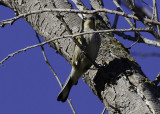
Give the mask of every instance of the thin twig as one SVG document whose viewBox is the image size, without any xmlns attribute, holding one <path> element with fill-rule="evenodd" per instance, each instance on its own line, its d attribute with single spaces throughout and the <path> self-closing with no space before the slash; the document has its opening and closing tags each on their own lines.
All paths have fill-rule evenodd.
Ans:
<svg viewBox="0 0 160 114">
<path fill-rule="evenodd" d="M 148 28 L 150 28 L 151 32 L 150 33 L 158 40 L 160 40 L 160 38 L 155 29 L 153 25 L 150 24 L 145 22 L 144 19 L 145 19 L 144 16 L 147 16 L 143 9 L 144 8 L 141 8 L 137 6 L 136 7 L 134 6 L 133 5 L 129 0 L 125 0 L 125 1 L 129 7 L 133 14 L 135 14 L 144 25 Z"/>
<path fill-rule="evenodd" d="M 139 42 L 139 40 L 141 37 L 140 33 L 137 31 L 135 31 L 135 38 L 133 38 L 137 41 L 134 43 L 132 43 L 134 44 L 130 46 L 129 49 L 134 45 L 135 45 L 138 40 Z M 134 18 L 134 25 L 129 18 L 124 17 L 129 24 L 130 24 L 131 28 L 135 29 L 136 27 L 136 20 Z M 119 8 L 120 8 L 121 11 L 125 13 L 124 11 L 116 1 L 117 0 L 113 0 L 114 4 Z M 128 7 L 130 7 L 133 5 L 131 4 L 129 5 L 132 5 Z M 128 1 L 129 3 L 131 2 L 129 1 Z M 132 14 L 135 15 L 135 13 Z M 134 1 L 133 0 L 133 2 L 134 2 Z M 138 36 L 140 37 L 137 37 Z"/>
<path fill-rule="evenodd" d="M 101 114 L 104 114 L 106 110 L 106 108 L 105 106 Z"/>
<path fill-rule="evenodd" d="M 42 53 L 45 61 L 47 65 L 48 65 L 55 76 L 61 88 L 62 88 L 62 84 L 59 79 L 56 73 L 50 64 L 46 56 L 43 45 L 39 46 L 41 47 Z M 39 44 L 42 43 L 37 33 L 36 32 L 36 36 L 39 42 Z"/>
<path fill-rule="evenodd" d="M 137 31 L 141 31 L 145 32 L 149 31 L 148 29 L 136 28 L 135 29 L 131 28 L 129 29 L 116 29 L 104 30 L 94 31 L 79 33 L 71 35 L 64 35 L 59 37 L 51 38 L 51 39 L 46 41 L 39 44 L 37 44 L 30 46 L 27 47 L 19 50 L 15 52 L 10 54 L 1 61 L 0 60 L 0 64 L 2 64 L 11 57 L 12 57 L 17 54 L 21 52 L 24 52 L 32 48 L 33 48 L 44 45 L 53 41 L 58 40 L 64 38 L 70 38 L 68 37 L 72 38 L 74 37 L 83 35 L 88 34 L 98 33 L 111 32 L 126 32 Z M 145 43 L 149 45 L 152 45 L 158 47 L 160 47 L 160 42 L 155 41 L 148 39 L 144 37 L 142 37 L 142 41 L 140 42 Z M 133 39 L 133 40 L 131 39 L 128 40 L 136 41 Z M 128 38 L 123 38 L 126 39 Z"/>
<path fill-rule="evenodd" d="M 71 102 L 71 100 L 67 98 L 67 102 L 68 102 L 74 114 L 76 114 L 75 110 L 72 105 Z M 56 7 L 56 6 L 54 2 L 55 1 L 51 1 L 54 3 L 52 3 L 53 7 L 57 8 Z M 61 17 L 59 12 L 57 12 L 58 15 L 56 15 L 60 17 Z M 60 83 L 59 83 L 61 87 L 62 89 L 62 84 Z M 59 78 L 58 77 L 57 75 L 58 80 L 59 80 L 58 82 L 60 82 Z M 57 18 L 58 18 L 59 17 L 57 17 Z M 63 21 L 63 18 L 62 19 Z M 67 25 L 67 27 L 68 27 L 68 26 Z M 70 34 L 71 34 L 71 33 L 70 32 Z M 73 39 L 73 38 L 72 37 L 72 39 Z"/>
<path fill-rule="evenodd" d="M 153 9 L 152 6 L 151 6 L 142 0 L 140 1 L 142 2 L 146 5 L 152 9 Z"/>
<path fill-rule="evenodd" d="M 115 15 L 115 17 L 112 28 L 117 28 L 118 18 L 119 20 L 119 15 Z M 121 0 L 118 0 L 118 4 L 121 5 Z M 117 11 L 121 11 L 119 7 L 117 7 Z"/>
<path fill-rule="evenodd" d="M 160 21 L 158 19 L 158 14 L 157 7 L 156 0 L 153 0 L 153 16 L 156 21 Z M 158 36 L 159 35 L 160 37 L 160 26 L 157 25 Z"/>
<path fill-rule="evenodd" d="M 42 10 L 37 10 L 28 12 L 23 14 L 19 14 L 19 15 L 13 18 L 8 19 L 1 21 L 0 20 L 0 25 L 1 27 L 7 24 L 11 24 L 11 23 L 13 24 L 16 20 L 21 18 L 24 17 L 28 16 L 32 14 L 35 14 L 49 12 L 63 12 L 78 13 L 91 14 L 100 12 L 104 12 L 118 15 L 123 16 L 129 18 L 136 19 L 134 20 L 139 20 L 137 17 L 129 14 L 126 14 L 126 13 L 113 10 L 106 9 L 90 10 L 83 10 L 67 9 L 44 9 Z M 143 20 L 147 23 L 158 25 L 160 25 L 160 22 L 149 19 L 145 19 Z"/>
<path fill-rule="evenodd" d="M 149 32 L 153 34 L 151 35 L 154 35 L 156 39 L 160 39 L 156 32 L 152 29 L 155 29 L 152 27 L 148 27 L 148 24 L 146 23 L 145 24 L 147 27 L 148 28 L 152 31 Z M 120 7 L 120 9 L 124 14 L 125 12 L 124 11 L 116 1 L 117 0 L 112 0 L 119 9 Z M 137 28 L 132 24 L 133 23 L 129 20 L 131 19 L 129 19 L 125 17 L 125 18 L 133 29 Z M 138 36 L 138 41 L 140 37 L 142 40 L 144 37 L 137 31 L 135 31 L 135 35 Z M 131 5 L 130 7 L 133 7 L 132 4 L 129 3 L 131 2 L 127 1 L 126 2 L 130 5 Z M 137 13 L 133 11 L 133 10 L 132 8 L 133 13 L 135 14 Z M 142 19 L 140 17 L 137 18 Z M 143 22 L 145 22 L 144 20 L 143 18 Z M 135 38 L 137 39 L 136 36 Z M 135 19 L 134 18 L 134 20 L 135 20 Z"/>
<path fill-rule="evenodd" d="M 135 29 L 136 27 L 131 21 L 129 18 L 125 17 L 124 17 L 129 24 L 130 24 L 131 28 Z M 139 32 L 137 31 L 135 31 L 135 38 L 137 42 L 139 39 L 140 37 L 141 39 L 141 36 Z M 116 1 L 117 0 L 113 0 L 114 4 L 119 8 L 120 8 L 120 9 L 124 14 L 125 12 L 124 11 Z M 139 36 L 137 40 L 137 37 L 136 36 Z M 136 21 L 135 18 L 134 21 Z M 135 15 L 134 13 L 133 15 Z M 129 1 L 128 0 L 128 2 L 129 2 Z M 135 42 L 135 44 L 136 44 L 136 43 Z"/>
<path fill-rule="evenodd" d="M 121 12 L 125 13 L 121 6 L 120 7 L 119 2 L 118 4 L 116 0 L 112 0 L 113 2 L 117 7 L 118 8 L 119 8 Z M 132 28 L 135 28 L 133 24 L 132 23 L 129 18 L 125 17 L 124 17 L 128 23 L 129 23 Z"/>
<path fill-rule="evenodd" d="M 134 18 L 134 23 L 133 25 L 136 29 L 137 24 L 136 26 L 136 20 Z M 134 33 L 135 39 L 138 35 L 135 31 Z M 132 0 L 133 5 L 135 8 L 135 0 Z M 130 46 L 130 49 L 133 45 L 137 44 L 136 43 L 139 39 L 137 41 Z M 135 16 L 135 12 L 133 12 L 134 17 Z"/>
<path fill-rule="evenodd" d="M 134 45 L 138 43 L 139 39 L 137 39 L 137 41 L 132 44 L 128 49 L 131 49 Z"/>
<path fill-rule="evenodd" d="M 63 87 L 62 84 L 59 79 L 57 74 L 53 68 L 48 60 L 44 50 L 44 47 L 42 46 L 40 46 L 42 51 L 43 56 L 46 63 L 49 67 L 54 75 L 59 84 L 61 88 Z M 75 110 L 71 102 L 71 100 L 67 99 L 67 101 L 71 108 L 74 114 L 76 114 Z M 41 42 L 41 41 L 38 34 L 36 32 L 36 36 L 39 42 L 40 44 Z"/>
</svg>

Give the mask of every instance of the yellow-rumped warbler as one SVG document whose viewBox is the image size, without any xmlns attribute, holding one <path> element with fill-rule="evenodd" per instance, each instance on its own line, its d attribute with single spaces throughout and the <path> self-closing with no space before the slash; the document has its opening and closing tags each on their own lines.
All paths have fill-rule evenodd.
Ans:
<svg viewBox="0 0 160 114">
<path fill-rule="evenodd" d="M 72 69 L 70 74 L 57 98 L 58 102 L 59 101 L 65 102 L 67 100 L 70 90 L 72 86 L 77 84 L 79 78 L 90 68 L 92 64 L 90 60 L 86 57 L 81 49 L 76 45 L 74 51 L 72 61 Z M 86 34 L 78 38 L 78 42 L 83 46 L 85 46 L 85 50 L 86 52 L 92 60 L 93 61 L 95 61 L 96 58 L 99 50 L 101 41 L 99 33 L 94 33 L 92 34 Z M 81 32 L 95 31 L 96 30 L 95 25 L 95 19 L 92 15 L 88 14 L 89 15 L 85 15 L 85 17 L 84 21 L 82 25 L 82 29 Z"/>
</svg>

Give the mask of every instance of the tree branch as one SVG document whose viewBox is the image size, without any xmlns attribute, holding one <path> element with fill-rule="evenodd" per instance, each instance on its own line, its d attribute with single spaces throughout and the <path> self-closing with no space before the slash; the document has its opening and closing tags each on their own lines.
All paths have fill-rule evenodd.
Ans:
<svg viewBox="0 0 160 114">
<path fill-rule="evenodd" d="M 118 15 L 123 16 L 129 18 L 136 19 L 134 20 L 139 20 L 137 17 L 129 14 L 126 14 L 126 13 L 113 10 L 106 9 L 90 10 L 86 10 L 80 11 L 82 10 L 67 9 L 45 9 L 41 10 L 38 10 L 32 11 L 22 14 L 20 14 L 16 17 L 9 19 L 3 20 L 5 21 L 0 21 L 0 26 L 2 27 L 6 24 L 12 24 L 18 19 L 23 17 L 24 18 L 29 15 L 41 13 L 48 12 L 63 12 L 78 13 L 91 14 L 100 12 L 104 12 Z M 160 22 L 148 19 L 144 19 L 145 22 L 148 23 L 156 25 L 160 25 Z"/>
<path fill-rule="evenodd" d="M 159 100 L 157 94 L 156 88 L 151 85 L 143 73 L 140 67 L 129 54 L 125 47 L 119 42 L 115 38 L 111 33 L 102 33 L 101 36 L 102 40 L 102 44 L 96 61 L 98 64 L 102 64 L 105 68 L 106 73 L 102 74 L 99 70 L 90 70 L 83 76 L 84 80 L 91 88 L 96 96 L 98 96 L 110 113 L 138 113 L 136 114 L 143 113 L 160 113 L 159 104 Z M 60 36 L 64 37 L 67 33 L 65 28 L 61 22 L 56 18 L 56 13 L 52 12 L 44 12 L 46 13 L 41 13 L 24 17 L 31 25 L 44 39 L 48 41 L 52 38 L 56 38 Z M 18 14 L 22 14 L 25 12 L 31 12 L 37 9 L 49 8 L 53 10 L 51 5 L 47 4 L 46 6 L 46 1 L 42 0 L 30 0 L 27 2 L 25 2 L 21 5 L 17 5 L 17 1 L 12 1 L 6 0 L 6 5 L 8 1 L 9 6 L 12 10 L 17 9 Z M 69 62 L 71 57 L 73 53 L 73 41 L 69 39 L 61 38 L 58 40 L 53 40 L 55 41 L 49 44 L 53 47 Z M 76 14 L 72 12 L 73 13 L 66 12 L 64 14 L 64 19 L 67 24 L 72 30 L 79 31 L 74 29 L 79 27 L 80 18 Z M 67 8 L 72 8 L 63 0 L 53 0 L 56 1 L 57 8 L 66 8 L 65 10 L 69 10 Z M 92 2 L 97 1 L 103 1 L 101 0 L 91 0 Z M 132 16 L 136 19 L 138 17 Z M 121 12 L 115 12 L 118 13 L 123 13 Z M 122 14 L 125 15 L 125 13 Z M 152 21 L 154 20 L 149 20 Z"/>
<path fill-rule="evenodd" d="M 21 52 L 24 52 L 30 49 L 40 46 L 42 46 L 51 42 L 57 40 L 65 38 L 70 38 L 68 37 L 74 38 L 74 37 L 83 35 L 88 34 L 98 33 L 111 32 L 120 32 L 124 31 L 122 32 L 138 31 L 150 31 L 147 29 L 137 28 L 133 29 L 131 28 L 129 29 L 116 29 L 104 30 L 94 31 L 79 33 L 72 35 L 64 35 L 60 37 L 56 37 L 49 40 L 41 43 L 39 44 L 37 44 L 30 46 L 27 47 L 19 50 L 15 52 L 10 54 L 1 61 L 0 60 L 0 64 L 2 64 L 11 57 L 12 57 L 17 54 Z M 154 45 L 155 46 L 160 47 L 160 43 L 155 41 L 144 38 L 143 41 L 148 44 L 150 45 Z"/>
<path fill-rule="evenodd" d="M 62 88 L 63 85 L 62 84 L 59 79 L 58 75 L 57 74 L 53 68 L 48 60 L 44 50 L 44 47 L 42 45 L 40 46 L 41 48 L 44 59 L 46 63 L 47 64 L 54 75 L 61 88 Z M 72 104 L 70 99 L 67 99 L 67 101 L 73 113 L 76 114 L 76 112 Z M 38 33 L 36 33 L 36 36 L 39 42 L 40 44 L 41 42 L 41 41 L 38 35 Z"/>
<path fill-rule="evenodd" d="M 158 16 L 157 5 L 156 0 L 153 0 L 153 16 L 156 21 L 159 21 Z M 157 28 L 159 36 L 160 36 L 160 26 L 158 25 L 157 24 Z"/>
</svg>

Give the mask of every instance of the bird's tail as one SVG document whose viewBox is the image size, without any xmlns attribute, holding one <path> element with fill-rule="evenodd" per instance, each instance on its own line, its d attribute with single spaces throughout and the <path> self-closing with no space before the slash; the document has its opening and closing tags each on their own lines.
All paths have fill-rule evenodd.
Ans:
<svg viewBox="0 0 160 114">
<path fill-rule="evenodd" d="M 65 102 L 67 99 L 70 91 L 73 85 L 72 82 L 71 77 L 69 76 L 66 82 L 65 83 L 65 84 L 61 90 L 57 98 L 58 102 L 59 101 Z"/>
</svg>

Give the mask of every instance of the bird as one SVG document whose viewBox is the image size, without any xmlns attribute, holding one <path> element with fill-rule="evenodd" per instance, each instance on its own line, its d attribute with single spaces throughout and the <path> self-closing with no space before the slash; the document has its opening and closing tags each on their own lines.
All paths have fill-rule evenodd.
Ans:
<svg viewBox="0 0 160 114">
<path fill-rule="evenodd" d="M 72 68 L 70 74 L 67 79 L 59 94 L 58 93 L 57 101 L 65 102 L 67 99 L 71 89 L 73 85 L 77 85 L 79 78 L 91 67 L 93 63 L 88 59 L 90 58 L 94 62 L 98 54 L 101 42 L 100 36 L 99 33 L 91 33 L 93 34 L 88 34 L 82 35 L 79 37 L 77 39 L 80 44 L 86 48 L 84 49 L 86 50 L 81 50 L 76 44 L 74 50 L 71 64 Z M 96 31 L 95 22 L 96 21 L 94 16 L 90 14 L 85 14 L 83 21 L 82 19 L 81 28 L 81 33 L 83 32 Z M 85 56 L 84 51 L 90 56 L 88 57 Z"/>
</svg>

